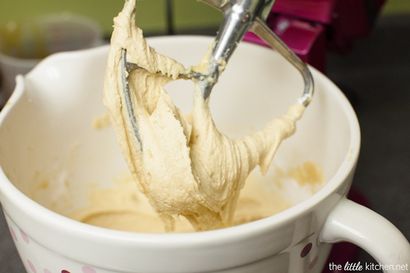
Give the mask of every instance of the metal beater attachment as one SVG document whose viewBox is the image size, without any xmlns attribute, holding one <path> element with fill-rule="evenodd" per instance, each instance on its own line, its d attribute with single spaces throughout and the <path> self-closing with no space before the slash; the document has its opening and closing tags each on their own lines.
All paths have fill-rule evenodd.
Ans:
<svg viewBox="0 0 410 273">
<path fill-rule="evenodd" d="M 200 85 L 204 98 L 208 98 L 214 85 L 218 80 L 220 74 L 224 69 L 229 59 L 247 31 L 253 32 L 275 49 L 301 73 L 304 81 L 304 87 L 303 94 L 298 101 L 306 107 L 312 99 L 314 87 L 313 78 L 306 64 L 297 57 L 283 42 L 265 23 L 265 21 L 271 10 L 275 0 L 200 0 L 224 13 L 224 20 L 215 39 L 215 45 L 209 60 L 209 64 L 206 81 L 201 81 Z"/>
<path fill-rule="evenodd" d="M 225 67 L 237 46 L 247 31 L 251 31 L 257 35 L 278 52 L 300 72 L 304 81 L 304 89 L 299 101 L 302 105 L 307 106 L 311 102 L 314 87 L 313 78 L 306 64 L 297 57 L 265 23 L 265 21 L 272 7 L 274 0 L 200 0 L 224 13 L 224 20 L 215 39 L 214 46 L 208 64 L 208 70 L 203 74 L 195 72 L 191 72 L 184 74 L 180 74 L 178 78 L 185 79 L 194 79 L 198 81 L 204 98 L 206 99 L 210 96 L 213 86 L 217 83 L 219 76 Z M 127 54 L 126 49 L 122 49 L 121 56 L 121 67 L 123 91 L 127 110 L 134 133 L 141 145 L 141 139 L 137 123 L 134 113 L 128 81 L 128 76 L 131 71 L 138 69 L 144 69 L 136 64 L 127 62 Z M 161 72 L 154 71 L 160 75 Z"/>
<path fill-rule="evenodd" d="M 126 54 L 127 50 L 122 48 L 121 53 L 121 64 L 123 67 L 123 71 L 126 71 L 128 74 L 133 71 L 138 69 L 147 70 L 137 64 L 133 63 L 127 61 L 127 57 Z M 207 78 L 205 75 L 201 73 L 193 71 L 189 71 L 189 72 L 179 74 L 176 79 L 193 80 L 201 81 Z M 156 74 L 164 76 L 167 76 L 162 74 L 162 72 L 158 71 L 154 71 L 156 72 L 150 72 L 150 74 Z"/>
<path fill-rule="evenodd" d="M 134 134 L 138 141 L 140 145 L 140 150 L 143 151 L 142 145 L 141 138 L 137 121 L 135 115 L 134 109 L 131 98 L 131 94 L 129 86 L 128 77 L 131 72 L 139 69 L 146 70 L 146 69 L 136 64 L 127 61 L 127 49 L 121 49 L 121 76 L 123 92 L 127 112 Z M 190 71 L 190 72 L 179 74 L 177 78 L 182 79 L 190 80 L 194 79 L 198 81 L 202 81 L 205 80 L 206 76 L 198 72 Z M 155 71 L 154 73 L 164 76 L 160 71 Z"/>
</svg>

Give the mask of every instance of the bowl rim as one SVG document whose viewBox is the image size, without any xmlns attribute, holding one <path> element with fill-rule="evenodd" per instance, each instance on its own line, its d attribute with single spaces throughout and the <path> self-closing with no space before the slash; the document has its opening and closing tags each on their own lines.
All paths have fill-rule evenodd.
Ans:
<svg viewBox="0 0 410 273">
<path fill-rule="evenodd" d="M 309 198 L 277 214 L 255 221 L 235 226 L 209 231 L 178 233 L 148 233 L 119 231 L 85 224 L 59 214 L 42 206 L 19 191 L 7 177 L 1 165 L 0 168 L 0 201 L 11 203 L 32 218 L 46 226 L 57 228 L 61 231 L 70 230 L 69 234 L 79 236 L 83 238 L 98 238 L 114 244 L 120 242 L 142 246 L 150 246 L 158 248 L 183 247 L 200 244 L 205 245 L 219 245 L 272 230 L 273 228 L 281 226 L 310 211 L 338 189 L 347 179 L 354 170 L 358 158 L 360 147 L 360 129 L 357 117 L 351 105 L 345 96 L 336 85 L 320 72 L 310 66 L 315 82 L 318 80 L 327 87 L 325 92 L 331 92 L 342 109 L 348 121 L 350 132 L 350 141 L 348 149 L 342 163 L 334 174 L 320 190 Z M 51 55 L 44 60 L 25 77 L 29 78 L 35 76 L 40 66 L 46 66 L 75 57 L 82 58 L 89 56 L 105 54 L 108 50 L 108 46 L 101 46 L 96 48 L 77 51 L 59 53 Z M 17 84 L 15 90 L 3 109 L 0 113 L 0 128 L 12 108 L 22 97 L 24 93 L 24 77 L 20 75 L 16 77 Z M 177 35 L 175 36 L 160 36 L 147 39 L 151 41 L 159 41 L 189 43 L 205 41 L 209 44 L 211 38 L 207 36 L 185 35 Z M 259 46 L 248 43 L 249 46 Z M 9 216 L 14 222 L 13 217 Z"/>
</svg>

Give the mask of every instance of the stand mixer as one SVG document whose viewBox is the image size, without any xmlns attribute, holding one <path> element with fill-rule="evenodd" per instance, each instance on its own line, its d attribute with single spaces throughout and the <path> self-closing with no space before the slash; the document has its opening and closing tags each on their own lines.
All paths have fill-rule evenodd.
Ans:
<svg viewBox="0 0 410 273">
<path fill-rule="evenodd" d="M 214 41 L 212 51 L 207 60 L 207 69 L 205 73 L 191 72 L 179 75 L 179 78 L 186 79 L 191 79 L 199 82 L 199 86 L 205 100 L 209 97 L 213 87 L 217 82 L 220 75 L 225 68 L 230 58 L 238 45 L 248 31 L 253 32 L 278 52 L 290 63 L 296 68 L 303 78 L 304 84 L 304 90 L 298 102 L 304 106 L 308 106 L 311 101 L 314 90 L 314 85 L 313 78 L 306 64 L 294 53 L 285 44 L 266 24 L 265 21 L 271 10 L 275 0 L 199 0 L 224 13 L 224 19 L 219 29 Z M 128 80 L 128 76 L 130 72 L 136 69 L 144 69 L 136 64 L 127 61 L 127 56 L 126 49 L 122 49 L 121 62 L 121 68 L 123 92 L 126 104 L 127 112 L 131 122 L 135 136 L 140 141 L 139 130 L 137 122 L 135 117 Z"/>
</svg>

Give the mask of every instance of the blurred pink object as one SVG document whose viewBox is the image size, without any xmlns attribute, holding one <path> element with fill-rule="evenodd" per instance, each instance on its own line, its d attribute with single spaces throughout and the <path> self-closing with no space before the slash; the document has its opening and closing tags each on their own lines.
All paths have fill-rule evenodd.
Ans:
<svg viewBox="0 0 410 273">
<path fill-rule="evenodd" d="M 340 52 L 344 52 L 350 49 L 352 44 L 355 40 L 368 34 L 373 26 L 375 20 L 385 1 L 386 0 L 277 0 L 267 21 L 268 26 L 304 61 L 322 71 L 325 71 L 326 55 L 326 49 L 332 49 Z M 252 33 L 247 33 L 244 40 L 266 46 L 267 45 Z"/>
<path fill-rule="evenodd" d="M 272 11 L 274 13 L 286 15 L 310 21 L 318 22 L 327 24 L 331 22 L 334 8 L 336 0 L 277 0 L 274 5 Z"/>
<path fill-rule="evenodd" d="M 310 64 L 320 70 L 324 72 L 325 58 L 324 51 L 325 53 L 326 46 L 326 42 L 324 34 L 324 29 L 322 25 L 313 25 L 306 22 L 291 18 L 280 16 L 268 22 L 270 26 L 274 27 L 273 31 L 300 57 L 303 61 Z M 244 40 L 268 47 L 266 43 L 254 34 L 249 31 L 245 36 Z"/>
<path fill-rule="evenodd" d="M 370 32 L 379 13 L 386 0 L 336 0 L 333 15 L 333 19 L 330 23 L 329 30 L 330 31 L 329 44 L 332 49 L 336 49 L 340 51 L 344 51 L 349 50 L 356 39 L 366 36 Z"/>
</svg>

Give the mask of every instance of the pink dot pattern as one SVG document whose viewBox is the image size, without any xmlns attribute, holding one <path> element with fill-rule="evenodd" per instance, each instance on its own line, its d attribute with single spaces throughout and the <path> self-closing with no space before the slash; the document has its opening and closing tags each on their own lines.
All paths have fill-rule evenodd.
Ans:
<svg viewBox="0 0 410 273">
<path fill-rule="evenodd" d="M 97 271 L 93 268 L 89 266 L 83 266 L 82 269 L 82 273 L 97 273 Z M 28 244 L 30 243 L 30 241 L 29 237 L 23 230 L 19 229 L 21 236 L 22 237 L 24 242 Z M 27 260 L 27 264 L 29 269 L 32 273 L 37 273 L 37 271 L 35 267 L 31 261 L 29 260 Z M 18 241 L 18 237 L 17 237 L 15 232 L 13 228 L 9 226 L 9 229 L 13 240 Z M 46 273 L 53 273 L 49 270 L 47 269 L 44 269 L 43 272 Z M 70 272 L 66 270 L 62 270 L 61 273 L 70 273 Z"/>
<path fill-rule="evenodd" d="M 20 229 L 20 233 L 25 243 L 29 244 L 30 242 L 29 237 L 24 231 Z"/>
<path fill-rule="evenodd" d="M 82 272 L 85 273 L 96 273 L 96 270 L 89 266 L 83 266 L 82 268 Z"/>
<path fill-rule="evenodd" d="M 18 241 L 18 239 L 15 232 L 13 228 L 9 227 L 10 233 L 14 241 Z"/>
<path fill-rule="evenodd" d="M 29 268 L 32 273 L 36 273 L 37 272 L 36 269 L 33 264 L 30 260 L 27 260 L 27 263 Z"/>
</svg>

